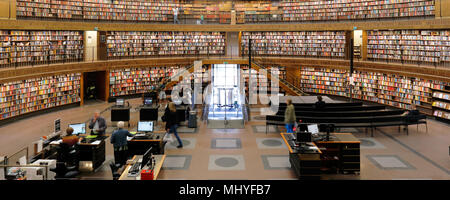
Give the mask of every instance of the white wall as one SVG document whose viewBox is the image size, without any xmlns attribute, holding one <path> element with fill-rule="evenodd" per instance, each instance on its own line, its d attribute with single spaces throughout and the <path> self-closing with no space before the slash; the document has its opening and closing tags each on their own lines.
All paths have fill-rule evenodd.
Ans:
<svg viewBox="0 0 450 200">
<path fill-rule="evenodd" d="M 354 33 L 353 38 L 354 36 L 354 46 L 362 46 L 362 30 L 355 30 Z"/>
<path fill-rule="evenodd" d="M 84 36 L 85 42 L 85 61 L 96 61 L 97 59 L 97 31 L 85 31 L 85 38 Z"/>
</svg>

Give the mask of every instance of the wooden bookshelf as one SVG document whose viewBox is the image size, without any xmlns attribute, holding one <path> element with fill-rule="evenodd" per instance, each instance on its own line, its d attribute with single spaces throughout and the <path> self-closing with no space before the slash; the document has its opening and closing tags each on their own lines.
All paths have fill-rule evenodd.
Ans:
<svg viewBox="0 0 450 200">
<path fill-rule="evenodd" d="M 248 69 L 248 65 L 241 65 L 241 75 L 245 81 L 245 85 L 247 97 L 248 97 L 249 91 L 256 91 L 254 92 L 259 93 L 262 91 L 266 91 L 268 95 L 269 94 L 273 92 L 283 92 L 280 86 L 276 87 L 271 84 L 271 80 L 269 80 L 267 76 L 261 73 L 254 69 L 251 69 L 252 80 L 253 78 L 254 82 L 254 84 L 250 86 L 249 83 L 249 74 L 250 70 Z M 274 75 L 278 75 L 280 80 L 281 79 L 286 79 L 286 68 L 281 66 L 268 66 L 270 67 L 266 67 L 267 71 L 267 73 L 271 73 Z"/>
<path fill-rule="evenodd" d="M 441 118 L 448 120 L 450 120 L 450 86 L 438 86 L 432 88 L 433 92 L 433 104 L 432 102 L 433 110 L 433 116 Z"/>
<path fill-rule="evenodd" d="M 2 120 L 32 112 L 64 105 L 79 102 L 81 101 L 80 94 L 80 87 L 81 73 L 74 74 L 50 76 L 19 81 L 4 83 L 0 83 L 0 105 L 1 111 L 0 120 Z"/>
<path fill-rule="evenodd" d="M 125 32 L 109 31 L 107 35 L 107 54 L 109 59 L 113 59 L 127 57 L 169 56 L 203 55 L 225 55 L 225 34 L 222 32 Z"/>
<path fill-rule="evenodd" d="M 437 64 L 446 62 L 450 62 L 450 30 L 393 30 L 389 31 L 383 30 L 385 31 L 368 31 L 368 53 L 367 58 L 370 60 L 379 61 L 377 60 L 392 62 L 410 62 L 419 64 L 422 63 Z"/>
<path fill-rule="evenodd" d="M 252 39 L 252 54 L 259 56 L 292 56 L 315 57 L 344 58 L 345 56 L 346 42 L 346 33 L 343 31 L 304 31 L 302 32 L 243 32 L 241 38 L 241 50 L 242 55 L 248 55 L 249 39 Z"/>
<path fill-rule="evenodd" d="M 407 77 L 394 74 L 390 74 L 374 72 L 360 71 L 354 71 L 353 77 L 354 79 L 353 98 L 374 102 L 404 109 L 409 109 L 413 104 L 417 105 L 420 109 L 431 115 L 432 103 L 432 88 L 440 88 L 448 84 L 444 82 L 431 80 L 427 80 L 414 77 Z M 350 97 L 348 86 L 349 82 L 349 71 L 344 69 L 319 68 L 313 67 L 301 67 L 301 87 L 305 92 L 316 93 L 340 96 Z"/>
<path fill-rule="evenodd" d="M 304 21 L 347 20 L 371 19 L 394 18 L 435 16 L 435 4 L 434 0 L 390 0 L 386 1 L 366 0 L 325 0 L 313 1 L 291 0 L 283 0 L 279 5 L 283 12 L 283 21 L 289 21 L 293 22 Z"/>
<path fill-rule="evenodd" d="M 83 40 L 83 33 L 79 31 L 25 31 L 5 30 L 0 32 L 0 67 L 18 66 L 42 64 L 64 62 L 69 62 L 82 61 L 84 57 Z"/>
<path fill-rule="evenodd" d="M 168 67 L 163 66 L 159 67 L 147 67 L 137 68 L 115 69 L 111 70 L 109 75 L 110 79 L 109 84 L 110 92 L 110 96 L 113 97 L 129 95 L 140 94 L 147 92 L 158 87 L 160 83 L 160 79 L 166 79 L 170 78 L 178 72 L 182 67 L 180 66 L 174 66 Z"/>
</svg>

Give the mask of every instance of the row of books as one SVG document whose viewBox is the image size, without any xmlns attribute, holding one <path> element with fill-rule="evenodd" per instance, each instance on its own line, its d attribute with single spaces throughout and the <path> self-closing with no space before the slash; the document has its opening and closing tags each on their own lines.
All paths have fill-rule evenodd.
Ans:
<svg viewBox="0 0 450 200">
<path fill-rule="evenodd" d="M 0 32 L 0 50 L 1 54 L 0 59 L 0 66 L 22 63 L 45 62 L 53 62 L 77 60 L 82 60 L 84 57 L 84 49 L 83 32 L 79 31 L 5 31 Z"/>
<path fill-rule="evenodd" d="M 219 2 L 210 0 L 208 1 L 196 1 L 192 2 L 184 1 L 152 0 L 147 1 L 139 0 L 116 1 L 84 0 L 76 0 L 64 1 L 56 0 L 46 1 L 24 0 L 17 0 L 17 16 L 22 17 L 57 18 L 68 19 L 82 19 L 115 20 L 125 21 L 129 20 L 148 21 L 159 21 L 166 22 L 172 19 L 174 7 L 183 11 L 178 13 L 193 19 L 199 19 L 204 15 L 206 20 L 215 20 L 221 23 L 227 23 L 231 18 L 230 12 L 233 7 L 236 11 L 237 23 L 254 23 L 272 21 L 306 21 L 311 20 L 366 19 L 375 18 L 398 17 L 433 16 L 435 12 L 434 0 L 407 0 L 385 1 L 361 0 L 335 0 L 305 1 L 301 0 L 291 1 L 273 2 L 268 0 L 258 1 L 223 1 Z"/>
<path fill-rule="evenodd" d="M 409 108 L 411 104 L 416 104 L 431 108 L 432 98 L 432 88 L 443 88 L 447 83 L 439 81 L 425 80 L 418 78 L 403 77 L 395 74 L 384 74 L 372 72 L 362 72 L 356 71 L 353 75 L 354 79 L 354 87 L 353 91 L 356 98 L 361 98 L 364 100 L 369 100 L 402 108 Z M 311 67 L 301 67 L 301 87 L 307 91 L 312 92 L 322 91 L 320 93 L 336 95 L 349 97 L 349 91 L 348 86 L 349 82 L 348 71 L 339 69 L 331 69 Z"/>
<path fill-rule="evenodd" d="M 305 31 L 301 32 L 243 32 L 241 40 L 242 42 L 242 50 L 244 55 L 248 54 L 249 40 L 251 39 L 253 52 L 257 55 L 289 55 L 312 56 L 321 56 L 344 57 L 345 45 L 345 32 L 341 31 Z"/>
<path fill-rule="evenodd" d="M 206 55 L 223 55 L 225 52 L 225 35 L 221 32 L 121 32 L 114 31 L 108 32 L 107 39 L 107 51 L 109 57 L 136 56 L 163 55 L 199 55 L 197 54 Z"/>
<path fill-rule="evenodd" d="M 149 91 L 158 87 L 162 80 L 169 79 L 173 76 L 177 74 L 179 70 L 183 69 L 183 66 L 169 66 L 165 67 L 164 66 L 160 67 L 149 67 L 120 69 L 110 70 L 110 96 L 119 96 L 137 94 L 144 93 Z"/>
<path fill-rule="evenodd" d="M 79 102 L 80 100 L 80 84 L 81 74 L 78 73 L 74 74 L 59 75 L 37 78 L 5 83 L 0 83 L 0 120 L 6 119 L 12 117 L 39 110 L 72 103 Z"/>
<path fill-rule="evenodd" d="M 417 16 L 433 16 L 435 12 L 434 0 L 406 0 L 384 1 L 362 0 L 332 0 L 304 1 L 298 0 L 296 1 L 289 0 L 281 2 L 280 7 L 283 11 L 283 21 L 296 21 L 319 20 L 340 20 L 359 19 L 382 18 L 414 17 Z"/>
<path fill-rule="evenodd" d="M 402 61 L 416 61 L 436 63 L 441 62 L 445 62 L 449 60 L 448 56 L 450 56 L 450 48 L 448 48 L 450 31 L 448 30 L 406 30 L 390 31 L 368 31 L 368 59 L 375 59 Z"/>
</svg>

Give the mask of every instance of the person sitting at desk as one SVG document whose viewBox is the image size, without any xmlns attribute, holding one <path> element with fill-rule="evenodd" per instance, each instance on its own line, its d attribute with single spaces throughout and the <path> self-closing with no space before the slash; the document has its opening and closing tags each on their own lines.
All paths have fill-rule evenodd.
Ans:
<svg viewBox="0 0 450 200">
<path fill-rule="evenodd" d="M 326 103 L 322 100 L 322 96 L 317 96 L 318 101 L 315 103 L 315 109 L 321 109 L 325 108 Z"/>
<path fill-rule="evenodd" d="M 70 147 L 76 144 L 82 140 L 82 138 L 77 137 L 79 136 L 73 135 L 71 134 L 75 131 L 74 130 L 72 127 L 68 127 L 66 130 L 66 137 L 65 135 L 62 139 L 62 143 L 64 143 L 68 145 Z"/>
<path fill-rule="evenodd" d="M 118 130 L 114 131 L 111 136 L 110 141 L 114 148 L 114 159 L 116 164 L 120 164 L 121 166 L 125 164 L 126 164 L 127 156 L 127 152 L 128 148 L 127 143 L 127 137 L 133 137 L 133 135 L 127 130 L 123 129 L 124 127 L 124 122 L 120 120 L 117 124 Z"/>
<path fill-rule="evenodd" d="M 418 121 L 417 117 L 421 114 L 420 113 L 417 109 L 415 104 L 411 104 L 410 108 L 406 112 L 402 114 L 402 116 L 406 116 L 406 122 L 409 123 L 413 123 Z M 407 126 L 408 125 L 405 125 L 404 130 L 406 130 Z"/>
<path fill-rule="evenodd" d="M 107 127 L 106 122 L 106 121 L 102 116 L 101 118 L 100 113 L 101 112 L 97 111 L 94 113 L 94 117 L 90 120 L 89 127 L 92 130 L 98 135 L 102 135 L 105 134 L 105 131 Z"/>
</svg>

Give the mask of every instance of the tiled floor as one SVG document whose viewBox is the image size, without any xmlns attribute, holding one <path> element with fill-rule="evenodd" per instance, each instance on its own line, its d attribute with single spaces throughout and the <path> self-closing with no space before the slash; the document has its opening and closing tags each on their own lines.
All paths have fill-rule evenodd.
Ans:
<svg viewBox="0 0 450 200">
<path fill-rule="evenodd" d="M 284 179 L 288 180 L 297 178 L 294 173 L 289 167 L 288 151 L 279 133 L 285 128 L 281 127 L 270 126 L 267 134 L 264 121 L 257 120 L 246 123 L 245 129 L 206 129 L 206 123 L 199 121 L 198 128 L 194 129 L 183 127 L 179 128 L 179 134 L 183 141 L 185 147 L 177 150 L 178 143 L 175 141 L 166 145 L 166 159 L 163 169 L 159 175 L 158 179 L 177 180 L 252 179 L 277 180 Z M 404 132 L 398 132 L 398 127 L 386 127 L 378 129 L 372 138 L 361 129 L 342 129 L 341 132 L 350 132 L 362 141 L 361 146 L 361 175 L 324 175 L 322 179 L 362 179 L 366 180 L 383 179 L 387 180 L 396 179 L 421 179 L 446 180 L 450 179 L 450 160 L 448 147 L 450 143 L 450 126 L 433 120 L 428 120 L 428 133 L 425 133 L 425 128 L 420 126 L 418 132 L 415 126 L 410 128 L 409 136 Z M 32 150 L 32 142 L 51 132 L 54 119 L 61 118 L 63 127 L 67 127 L 69 123 L 83 122 L 89 119 L 95 110 L 104 110 L 113 104 L 103 103 L 95 103 L 81 107 L 74 108 L 42 115 L 22 120 L 0 127 L 0 155 L 10 155 L 27 145 Z M 107 160 L 95 173 L 83 173 L 83 180 L 111 179 L 111 173 L 108 163 L 113 160 L 112 146 L 108 139 L 106 148 Z M 131 115 L 131 129 L 135 129 L 138 117 L 138 113 L 134 111 Z M 251 116 L 261 120 L 259 109 L 252 109 Z M 110 113 L 107 109 L 102 115 L 107 119 L 110 126 Z M 134 108 L 141 100 L 134 99 L 129 102 Z M 164 127 L 159 122 L 156 127 Z"/>
</svg>

